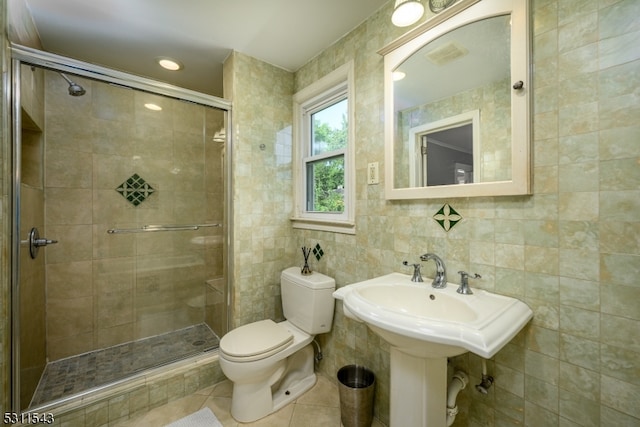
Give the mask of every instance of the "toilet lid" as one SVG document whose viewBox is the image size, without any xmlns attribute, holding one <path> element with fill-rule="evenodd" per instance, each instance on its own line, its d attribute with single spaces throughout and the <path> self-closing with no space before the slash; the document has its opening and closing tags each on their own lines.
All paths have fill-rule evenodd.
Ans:
<svg viewBox="0 0 640 427">
<path fill-rule="evenodd" d="M 271 320 L 267 319 L 242 326 L 231 331 L 223 336 L 220 342 L 220 350 L 226 354 L 235 358 L 248 358 L 254 360 L 259 356 L 266 357 L 277 352 L 290 345 L 293 340 L 293 334 L 285 328 L 280 326 Z"/>
</svg>

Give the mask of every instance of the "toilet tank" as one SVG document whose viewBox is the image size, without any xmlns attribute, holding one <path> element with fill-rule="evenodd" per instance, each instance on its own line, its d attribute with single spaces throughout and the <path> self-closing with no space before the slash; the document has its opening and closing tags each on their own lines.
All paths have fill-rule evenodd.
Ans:
<svg viewBox="0 0 640 427">
<path fill-rule="evenodd" d="M 335 280 L 320 273 L 314 272 L 310 275 L 302 276 L 300 267 L 290 267 L 281 273 L 281 293 L 284 317 L 297 327 L 311 335 L 330 332 L 332 324 L 335 300 L 332 295 L 335 289 Z"/>
</svg>

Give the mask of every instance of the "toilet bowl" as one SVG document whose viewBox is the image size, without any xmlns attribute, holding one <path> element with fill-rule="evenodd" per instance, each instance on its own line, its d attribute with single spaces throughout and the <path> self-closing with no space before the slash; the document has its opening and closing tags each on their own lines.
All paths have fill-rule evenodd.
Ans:
<svg viewBox="0 0 640 427">
<path fill-rule="evenodd" d="M 269 350 L 265 348 L 262 354 L 252 351 L 253 354 L 243 357 L 220 353 L 220 365 L 227 378 L 233 382 L 233 392 L 231 413 L 234 418 L 242 423 L 256 420 L 276 411 L 312 387 L 316 381 L 313 363 L 313 349 L 310 344 L 314 337 L 296 328 L 287 321 L 278 323 L 268 320 L 246 325 L 235 330 L 234 339 L 250 341 L 250 336 L 257 336 L 258 331 L 276 333 L 277 337 L 273 342 Z M 309 355 L 302 360 L 291 361 L 287 358 L 303 349 Z M 280 342 L 285 334 L 290 337 L 284 343 Z M 286 387 L 281 387 L 286 375 Z M 298 366 L 293 366 L 296 361 Z M 229 334 L 222 338 L 228 338 Z M 306 358 L 309 362 L 305 363 Z"/>
<path fill-rule="evenodd" d="M 248 324 L 235 329 L 223 336 L 220 342 L 219 355 L 220 366 L 223 372 L 233 383 L 231 414 L 239 422 L 252 422 L 276 411 L 297 398 L 312 387 L 316 381 L 314 370 L 314 352 L 311 344 L 316 333 L 328 332 L 331 328 L 334 306 L 332 294 L 335 289 L 335 280 L 315 272 L 312 276 L 301 276 L 298 266 L 283 271 L 281 279 L 283 311 L 287 320 L 277 323 L 269 319 Z"/>
</svg>

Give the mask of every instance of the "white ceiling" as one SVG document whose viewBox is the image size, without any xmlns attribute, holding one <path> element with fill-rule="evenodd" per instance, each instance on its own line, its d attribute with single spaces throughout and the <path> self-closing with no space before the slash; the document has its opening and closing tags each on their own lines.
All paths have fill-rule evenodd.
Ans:
<svg viewBox="0 0 640 427">
<path fill-rule="evenodd" d="M 99 0 L 24 0 L 32 14 L 44 48 L 47 51 L 170 83 L 182 87 L 222 97 L 222 63 L 233 49 L 289 71 L 295 71 L 379 10 L 388 0 Z M 160 56 L 173 57 L 184 64 L 184 69 L 178 72 L 171 72 L 161 69 L 154 60 Z"/>
</svg>

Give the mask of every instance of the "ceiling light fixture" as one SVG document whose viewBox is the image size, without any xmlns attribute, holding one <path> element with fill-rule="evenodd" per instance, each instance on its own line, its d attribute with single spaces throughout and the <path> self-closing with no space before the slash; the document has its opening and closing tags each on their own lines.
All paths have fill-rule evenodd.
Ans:
<svg viewBox="0 0 640 427">
<path fill-rule="evenodd" d="M 392 77 L 393 81 L 399 81 L 405 78 L 406 76 L 406 74 L 404 72 L 400 71 L 393 71 L 392 73 Z"/>
<path fill-rule="evenodd" d="M 414 24 L 423 16 L 425 8 L 421 2 L 417 0 L 396 0 L 392 17 L 392 22 L 395 26 L 404 27 Z"/>
<path fill-rule="evenodd" d="M 168 70 L 174 71 L 181 70 L 184 66 L 179 62 L 170 58 L 164 57 L 160 57 L 156 59 L 159 65 Z"/>
</svg>

